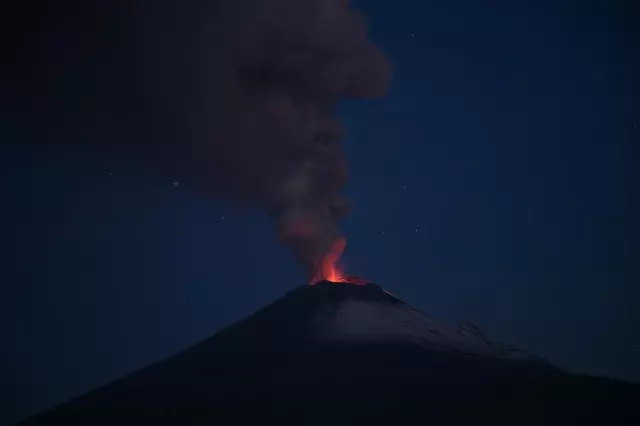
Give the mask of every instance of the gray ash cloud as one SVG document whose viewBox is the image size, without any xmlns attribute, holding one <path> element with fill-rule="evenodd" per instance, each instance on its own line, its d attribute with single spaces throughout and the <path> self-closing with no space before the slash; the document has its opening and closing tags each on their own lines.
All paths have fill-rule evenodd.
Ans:
<svg viewBox="0 0 640 426">
<path fill-rule="evenodd" d="M 39 126 L 42 131 L 24 141 L 50 150 L 87 151 L 102 157 L 131 158 L 157 172 L 186 183 L 200 191 L 268 212 L 274 218 L 279 239 L 291 248 L 310 274 L 340 234 L 337 222 L 347 213 L 347 204 L 339 192 L 347 180 L 347 163 L 340 143 L 344 130 L 332 111 L 339 97 L 379 97 L 386 93 L 391 67 L 385 56 L 368 41 L 366 20 L 344 0 L 124 1 L 95 1 L 26 2 L 12 34 L 15 45 L 10 54 L 16 65 L 9 90 L 17 120 Z"/>
</svg>

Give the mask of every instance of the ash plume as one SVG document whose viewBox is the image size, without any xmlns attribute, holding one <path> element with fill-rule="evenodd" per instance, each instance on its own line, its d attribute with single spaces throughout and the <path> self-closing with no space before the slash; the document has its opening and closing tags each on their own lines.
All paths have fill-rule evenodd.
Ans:
<svg viewBox="0 0 640 426">
<path fill-rule="evenodd" d="M 376 97 L 385 95 L 391 68 L 385 56 L 367 41 L 367 21 L 344 0 L 223 0 L 186 2 L 172 1 L 91 1 L 53 2 L 43 9 L 31 5 L 27 28 L 15 35 L 20 45 L 15 50 L 16 80 L 11 89 L 17 106 L 22 105 L 21 113 L 46 125 L 36 144 L 72 148 L 72 153 L 88 148 L 102 157 L 135 158 L 158 172 L 185 182 L 212 195 L 264 210 L 275 219 L 279 240 L 291 248 L 311 277 L 332 245 L 340 236 L 338 221 L 347 213 L 347 204 L 340 192 L 347 178 L 347 164 L 340 142 L 344 131 L 331 110 L 340 97 Z"/>
</svg>

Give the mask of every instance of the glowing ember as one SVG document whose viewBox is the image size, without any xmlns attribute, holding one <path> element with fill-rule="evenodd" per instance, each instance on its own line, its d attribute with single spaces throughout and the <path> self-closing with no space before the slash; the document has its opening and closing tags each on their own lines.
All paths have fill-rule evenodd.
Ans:
<svg viewBox="0 0 640 426">
<path fill-rule="evenodd" d="M 366 281 L 360 278 L 347 275 L 339 269 L 338 262 L 346 246 L 346 239 L 343 237 L 339 237 L 333 244 L 329 252 L 322 261 L 314 278 L 310 284 L 313 285 L 324 280 L 336 283 L 349 283 L 359 285 L 366 285 Z"/>
</svg>

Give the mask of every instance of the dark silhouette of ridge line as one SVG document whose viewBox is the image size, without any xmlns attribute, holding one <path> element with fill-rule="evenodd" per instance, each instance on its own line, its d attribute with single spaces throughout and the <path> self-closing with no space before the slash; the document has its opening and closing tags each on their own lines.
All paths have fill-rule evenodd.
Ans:
<svg viewBox="0 0 640 426">
<path fill-rule="evenodd" d="M 25 421 L 23 425 L 66 424 L 116 424 L 128 422 L 139 424 L 246 424 L 258 422 L 272 424 L 467 424 L 471 421 L 511 424 L 575 424 L 598 421 L 608 424 L 639 424 L 636 405 L 640 400 L 640 385 L 617 380 L 568 374 L 542 358 L 491 340 L 472 324 L 465 323 L 455 326 L 440 322 L 411 307 L 375 284 L 359 285 L 322 282 L 312 286 L 298 287 L 259 311 L 180 353 L 89 392 Z"/>
</svg>

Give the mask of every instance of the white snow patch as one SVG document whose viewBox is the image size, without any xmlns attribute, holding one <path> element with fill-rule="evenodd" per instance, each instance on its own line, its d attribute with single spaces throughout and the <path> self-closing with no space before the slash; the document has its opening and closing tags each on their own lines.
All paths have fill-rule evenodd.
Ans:
<svg viewBox="0 0 640 426">
<path fill-rule="evenodd" d="M 344 341 L 381 342 L 413 342 L 437 350 L 453 350 L 480 355 L 490 355 L 511 358 L 527 358 L 526 354 L 513 348 L 491 342 L 474 326 L 466 324 L 455 326 L 439 322 L 402 303 L 381 303 L 349 299 L 343 302 L 336 308 L 327 308 L 316 313 L 313 322 L 314 329 L 318 337 L 325 340 Z"/>
</svg>

